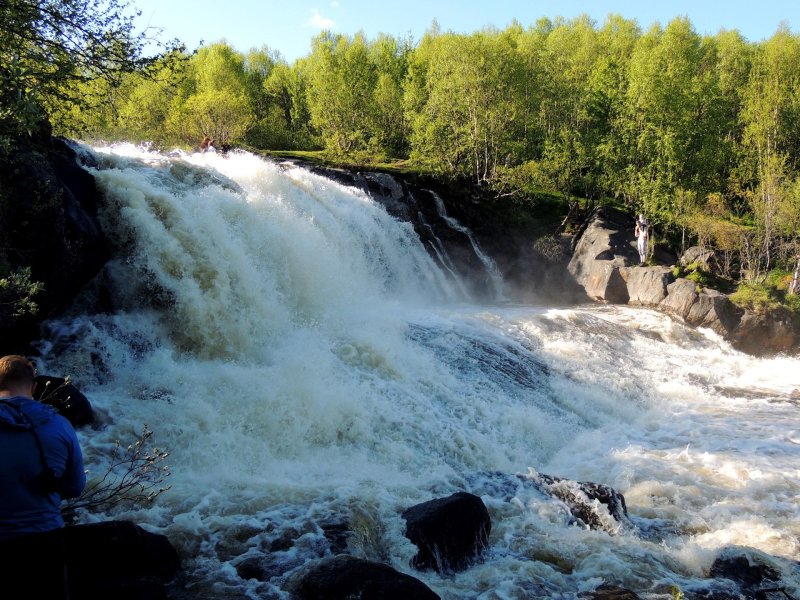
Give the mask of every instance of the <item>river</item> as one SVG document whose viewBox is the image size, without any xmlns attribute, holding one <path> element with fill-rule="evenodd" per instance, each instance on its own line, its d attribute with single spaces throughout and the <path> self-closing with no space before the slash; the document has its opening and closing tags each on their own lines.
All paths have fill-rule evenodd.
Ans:
<svg viewBox="0 0 800 600">
<path fill-rule="evenodd" d="M 99 426 L 79 433 L 91 479 L 102 474 L 116 439 L 128 444 L 146 423 L 154 432 L 152 443 L 169 451 L 170 487 L 150 506 L 119 508 L 109 516 L 129 518 L 169 537 L 183 557 L 188 593 L 196 598 L 282 598 L 286 576 L 332 551 L 324 530 L 331 523 L 348 522 L 347 551 L 414 575 L 445 599 L 573 598 L 605 581 L 660 598 L 671 588 L 704 589 L 711 563 L 726 547 L 749 547 L 781 573 L 787 592 L 800 599 L 800 443 L 800 359 L 788 357 L 756 358 L 737 352 L 711 331 L 691 329 L 660 313 L 616 305 L 550 306 L 472 303 L 449 271 L 438 268 L 408 225 L 391 217 L 368 196 L 297 167 L 268 162 L 251 155 L 165 155 L 124 146 L 82 150 L 108 200 L 100 219 L 122 249 L 97 281 L 113 300 L 113 309 L 98 312 L 89 301 L 49 325 L 39 370 L 70 376 L 91 400 L 99 416 Z M 455 576 L 415 571 L 408 564 L 417 550 L 404 536 L 403 509 L 461 489 L 481 495 L 492 517 L 490 548 L 481 563 Z M 521 490 L 512 499 L 496 493 L 493 476 L 533 472 L 610 485 L 626 497 L 631 522 L 608 532 L 579 527 L 561 502 Z M 261 560 L 269 580 L 242 580 L 235 566 L 247 558 Z"/>
</svg>

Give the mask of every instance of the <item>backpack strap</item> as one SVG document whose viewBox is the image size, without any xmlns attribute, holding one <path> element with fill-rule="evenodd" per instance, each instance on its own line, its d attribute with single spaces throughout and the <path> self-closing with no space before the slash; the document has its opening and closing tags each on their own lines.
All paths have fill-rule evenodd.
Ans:
<svg viewBox="0 0 800 600">
<path fill-rule="evenodd" d="M 16 412 L 29 427 L 27 430 L 33 435 L 40 457 L 42 466 L 45 472 L 53 473 L 52 468 L 48 465 L 41 439 L 32 420 L 30 418 L 20 407 L 8 400 L 4 399 L 0 399 L 0 404 L 10 408 Z"/>
</svg>

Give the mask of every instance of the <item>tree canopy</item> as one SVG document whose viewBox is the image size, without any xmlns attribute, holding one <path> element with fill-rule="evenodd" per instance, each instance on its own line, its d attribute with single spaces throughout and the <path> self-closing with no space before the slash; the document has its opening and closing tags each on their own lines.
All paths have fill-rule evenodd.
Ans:
<svg viewBox="0 0 800 600">
<path fill-rule="evenodd" d="M 4 0 L 0 5 L 0 126 L 9 131 L 29 131 L 50 112 L 66 105 L 86 105 L 92 98 L 84 94 L 82 84 L 104 78 L 113 87 L 117 87 L 125 73 L 143 72 L 158 59 L 144 56 L 143 50 L 148 39 L 147 31 L 137 32 L 134 26 L 135 14 L 126 2 L 115 0 Z"/>
</svg>

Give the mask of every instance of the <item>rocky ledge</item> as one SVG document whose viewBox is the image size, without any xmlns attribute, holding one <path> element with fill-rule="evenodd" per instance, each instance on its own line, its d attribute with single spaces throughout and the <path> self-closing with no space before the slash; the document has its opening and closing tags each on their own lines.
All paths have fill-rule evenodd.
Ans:
<svg viewBox="0 0 800 600">
<path fill-rule="evenodd" d="M 594 214 L 575 241 L 573 254 L 567 269 L 592 300 L 652 308 L 674 315 L 692 326 L 709 328 L 729 341 L 739 350 L 756 355 L 797 352 L 800 341 L 800 321 L 788 311 L 780 310 L 764 314 L 742 309 L 734 304 L 728 295 L 713 289 L 701 287 L 693 281 L 675 277 L 670 266 L 637 266 L 638 260 L 631 217 L 615 209 L 601 206 Z M 676 259 L 664 253 L 656 253 L 656 263 L 674 264 Z"/>
</svg>

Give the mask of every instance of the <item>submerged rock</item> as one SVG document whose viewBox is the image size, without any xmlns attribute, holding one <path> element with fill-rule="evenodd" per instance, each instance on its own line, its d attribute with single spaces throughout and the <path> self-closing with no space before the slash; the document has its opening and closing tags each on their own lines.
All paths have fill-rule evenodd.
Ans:
<svg viewBox="0 0 800 600">
<path fill-rule="evenodd" d="M 564 502 L 569 507 L 571 514 L 590 528 L 614 532 L 617 528 L 615 523 L 627 523 L 629 520 L 624 496 L 608 485 L 591 482 L 579 482 L 543 474 L 537 474 L 535 481 L 548 493 Z M 602 506 L 604 510 L 598 510 Z"/>
<path fill-rule="evenodd" d="M 776 570 L 761 560 L 753 553 L 741 550 L 729 549 L 716 558 L 710 569 L 709 575 L 713 578 L 722 578 L 732 580 L 745 590 L 763 586 L 765 582 L 770 587 L 774 587 L 775 582 L 780 581 L 780 576 Z"/>
<path fill-rule="evenodd" d="M 433 569 L 440 573 L 464 570 L 477 559 L 480 554 L 488 545 L 488 537 L 491 530 L 491 521 L 487 508 L 479 497 L 466 492 L 458 492 L 446 498 L 435 499 L 414 506 L 401 513 L 407 524 L 406 535 L 420 550 L 412 561 L 413 567 L 421 569 Z"/>
<path fill-rule="evenodd" d="M 641 598 L 636 593 L 624 588 L 606 584 L 603 584 L 594 591 L 581 593 L 578 598 L 589 600 L 638 600 Z"/>
<path fill-rule="evenodd" d="M 346 555 L 341 555 L 324 559 L 309 569 L 291 578 L 287 583 L 286 588 L 293 600 L 347 600 L 357 598 L 361 600 L 438 600 L 439 596 L 421 581 L 409 575 L 402 573 L 387 565 Z"/>
</svg>

